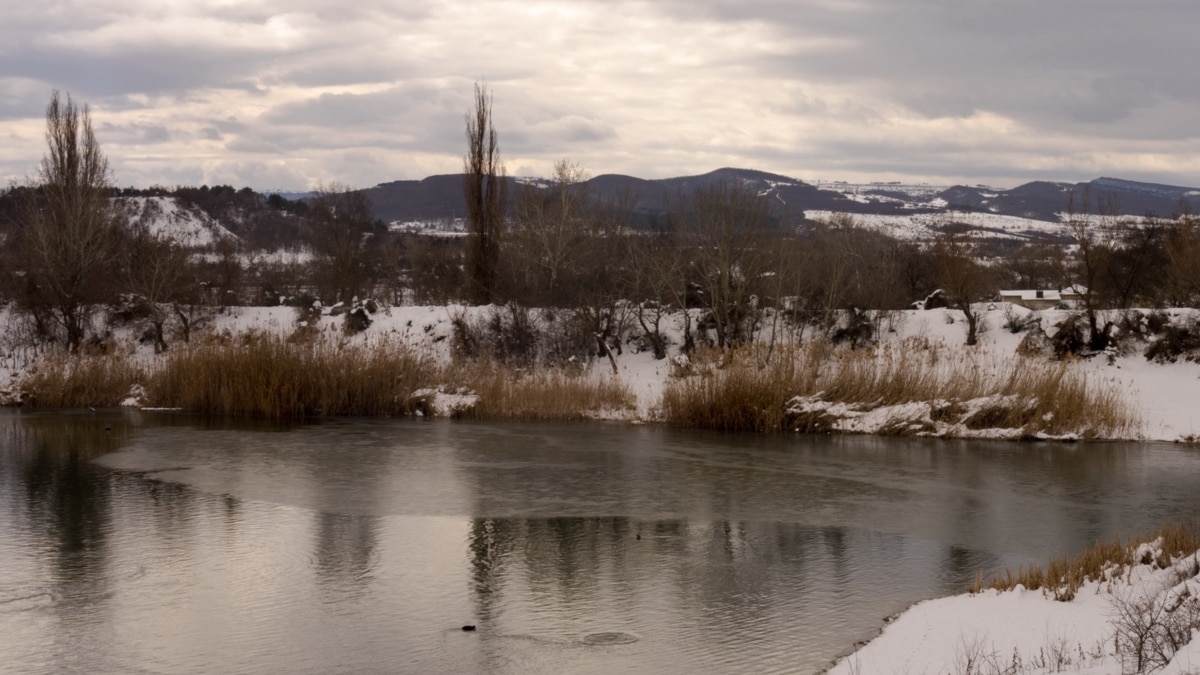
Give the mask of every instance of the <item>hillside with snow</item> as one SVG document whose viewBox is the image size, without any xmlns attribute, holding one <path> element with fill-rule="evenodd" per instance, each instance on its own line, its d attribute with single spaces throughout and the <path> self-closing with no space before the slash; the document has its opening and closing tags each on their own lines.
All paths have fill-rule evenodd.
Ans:
<svg viewBox="0 0 1200 675">
<path fill-rule="evenodd" d="M 208 247 L 223 239 L 235 240 L 239 238 L 215 218 L 197 207 L 183 206 L 176 197 L 160 196 L 156 197 L 122 197 L 117 202 L 117 206 L 124 214 L 130 228 L 144 228 L 152 236 L 188 249 L 199 249 Z"/>
<path fill-rule="evenodd" d="M 1114 178 L 1101 178 L 1082 183 L 1038 181 L 1011 188 L 999 188 L 980 185 L 944 185 L 892 182 L 807 181 L 750 169 L 722 168 L 704 174 L 661 179 L 647 179 L 615 174 L 600 174 L 581 183 L 581 188 L 602 202 L 627 206 L 635 223 L 650 224 L 660 222 L 671 211 L 686 207 L 686 198 L 697 190 L 735 182 L 766 199 L 773 217 L 785 227 L 802 227 L 804 223 L 841 214 L 851 215 L 855 221 L 905 239 L 929 239 L 948 226 L 981 238 L 1019 241 L 1063 239 L 1063 221 L 1073 209 L 1073 217 L 1171 218 L 1185 210 L 1200 211 L 1200 189 L 1145 183 Z M 396 181 L 365 190 L 377 217 L 407 231 L 447 231 L 445 223 L 460 221 L 466 215 L 461 175 L 443 175 L 416 181 Z M 539 177 L 509 178 L 510 196 L 522 188 L 547 189 L 552 183 Z"/>
</svg>

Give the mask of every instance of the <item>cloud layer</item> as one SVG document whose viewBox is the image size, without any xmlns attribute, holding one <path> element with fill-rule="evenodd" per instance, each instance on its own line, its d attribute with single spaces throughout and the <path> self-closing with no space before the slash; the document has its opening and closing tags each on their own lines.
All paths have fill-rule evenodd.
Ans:
<svg viewBox="0 0 1200 675">
<path fill-rule="evenodd" d="M 807 179 L 963 181 L 1010 185 L 1034 179 L 1084 180 L 1104 174 L 1188 185 L 1200 184 L 1200 71 L 1194 67 L 1194 28 L 1200 21 L 1200 6 L 1188 0 L 1059 0 L 1055 2 L 931 0 L 575 0 L 510 2 L 497 0 L 364 0 L 349 8 L 315 0 L 264 2 L 95 0 L 6 7 L 0 30 L 0 178 L 15 180 L 32 173 L 44 149 L 42 112 L 53 88 L 87 103 L 119 185 L 225 183 L 298 189 L 333 181 L 359 186 L 461 170 L 464 116 L 471 104 L 474 81 L 490 86 L 503 157 L 511 174 L 547 174 L 556 158 L 570 158 L 594 174 L 614 172 L 653 177 L 700 173 L 722 166 L 752 167 Z"/>
</svg>

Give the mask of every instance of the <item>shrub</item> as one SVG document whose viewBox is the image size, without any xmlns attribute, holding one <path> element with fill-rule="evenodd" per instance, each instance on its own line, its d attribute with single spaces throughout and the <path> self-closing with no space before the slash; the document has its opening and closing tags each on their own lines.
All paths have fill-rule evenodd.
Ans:
<svg viewBox="0 0 1200 675">
<path fill-rule="evenodd" d="M 322 313 L 322 307 L 319 301 L 314 300 L 306 304 L 300 304 L 296 306 L 296 313 L 295 330 L 293 334 L 293 340 L 310 340 L 319 333 Z"/>
<path fill-rule="evenodd" d="M 372 323 L 371 314 L 376 310 L 371 308 L 376 306 L 373 302 L 363 303 L 359 303 L 356 297 L 354 304 L 350 310 L 346 313 L 343 319 L 343 333 L 348 336 L 352 336 L 361 333 L 369 328 Z"/>
<path fill-rule="evenodd" d="M 848 314 L 846 326 L 835 331 L 830 339 L 835 344 L 847 344 L 852 348 L 867 347 L 873 342 L 875 334 L 875 328 L 867 312 L 854 308 Z"/>
<path fill-rule="evenodd" d="M 1018 334 L 1023 332 L 1035 326 L 1039 326 L 1041 321 L 1040 313 L 1034 312 L 1022 313 L 1014 310 L 1014 306 L 1010 305 L 1005 310 L 1003 327 L 1011 333 Z"/>
<path fill-rule="evenodd" d="M 1089 348 L 1089 341 L 1087 335 L 1088 330 L 1084 316 L 1080 314 L 1074 314 L 1069 316 L 1057 325 L 1055 333 L 1049 339 L 1056 358 L 1062 359 L 1071 356 L 1085 354 Z"/>
<path fill-rule="evenodd" d="M 1164 326 L 1158 338 L 1150 343 L 1145 352 L 1146 359 L 1160 363 L 1175 362 L 1182 357 L 1186 360 L 1193 361 L 1200 360 L 1200 325 L 1195 320 L 1179 324 L 1173 323 Z"/>
<path fill-rule="evenodd" d="M 509 303 L 501 307 L 492 307 L 486 323 L 490 346 L 490 357 L 517 365 L 531 365 L 536 362 L 538 336 L 528 310 L 515 303 Z"/>
</svg>

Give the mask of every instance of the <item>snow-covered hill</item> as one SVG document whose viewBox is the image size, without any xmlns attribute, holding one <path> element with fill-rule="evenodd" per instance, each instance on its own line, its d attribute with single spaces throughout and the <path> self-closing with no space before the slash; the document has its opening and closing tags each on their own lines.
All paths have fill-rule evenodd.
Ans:
<svg viewBox="0 0 1200 675">
<path fill-rule="evenodd" d="M 119 207 L 125 212 L 130 227 L 144 227 L 152 235 L 160 239 L 170 241 L 185 248 L 196 249 L 208 247 L 221 239 L 238 239 L 235 235 L 219 222 L 198 208 L 182 206 L 175 197 L 124 197 L 119 200 Z"/>
</svg>

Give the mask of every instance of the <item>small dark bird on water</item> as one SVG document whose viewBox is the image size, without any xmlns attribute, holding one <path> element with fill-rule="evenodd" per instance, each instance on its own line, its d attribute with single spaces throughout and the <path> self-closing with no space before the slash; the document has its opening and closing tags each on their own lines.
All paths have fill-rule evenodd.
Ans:
<svg viewBox="0 0 1200 675">
<path fill-rule="evenodd" d="M 462 631 L 467 632 L 471 632 L 476 631 L 476 626 L 474 625 L 466 625 L 462 626 Z"/>
</svg>

